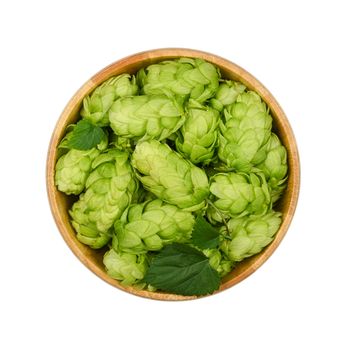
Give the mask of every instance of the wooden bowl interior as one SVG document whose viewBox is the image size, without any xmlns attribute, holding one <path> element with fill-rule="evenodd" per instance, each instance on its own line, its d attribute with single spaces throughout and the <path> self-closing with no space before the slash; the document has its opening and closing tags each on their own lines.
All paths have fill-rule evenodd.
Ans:
<svg viewBox="0 0 350 350">
<path fill-rule="evenodd" d="M 94 250 L 79 242 L 71 225 L 68 212 L 72 204 L 76 198 L 62 193 L 57 190 L 54 183 L 54 171 L 57 158 L 57 146 L 65 133 L 67 125 L 74 123 L 78 120 L 83 98 L 104 81 L 114 75 L 125 73 L 135 74 L 141 67 L 164 60 L 179 57 L 187 57 L 202 58 L 214 64 L 220 68 L 223 78 L 239 81 L 246 85 L 249 89 L 256 91 L 264 100 L 270 109 L 273 119 L 273 128 L 280 138 L 287 149 L 289 170 L 288 186 L 283 197 L 277 204 L 277 209 L 282 212 L 283 222 L 273 242 L 258 254 L 239 263 L 233 271 L 224 277 L 219 291 L 224 290 L 238 283 L 251 274 L 264 263 L 277 247 L 287 231 L 296 207 L 299 189 L 299 162 L 297 148 L 292 130 L 284 113 L 269 91 L 256 79 L 242 68 L 220 57 L 200 51 L 184 49 L 161 49 L 141 53 L 127 57 L 110 65 L 98 73 L 82 86 L 68 103 L 57 123 L 52 136 L 49 148 L 47 162 L 47 191 L 52 212 L 58 228 L 66 242 L 76 256 L 95 274 L 113 286 L 136 295 L 149 298 L 163 300 L 182 300 L 193 299 L 198 297 L 187 297 L 159 292 L 151 292 L 123 286 L 117 281 L 109 277 L 105 272 L 102 260 L 106 249 Z"/>
</svg>

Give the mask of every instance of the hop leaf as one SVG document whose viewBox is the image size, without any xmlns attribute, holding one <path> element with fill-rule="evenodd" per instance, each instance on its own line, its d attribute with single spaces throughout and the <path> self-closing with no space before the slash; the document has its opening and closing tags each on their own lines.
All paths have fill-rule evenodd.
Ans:
<svg viewBox="0 0 350 350">
<path fill-rule="evenodd" d="M 219 232 L 211 225 L 201 216 L 198 216 L 196 220 L 193 228 L 192 237 L 192 241 L 194 245 L 201 249 L 214 248 L 218 247 L 219 241 Z"/>
<path fill-rule="evenodd" d="M 196 249 L 186 245 L 177 243 L 174 243 L 165 247 L 152 261 L 144 279 L 146 283 L 148 283 L 155 287 L 164 291 L 184 295 L 204 295 L 213 293 L 220 286 L 220 278 L 218 272 L 211 267 L 209 263 L 209 259 L 201 252 Z"/>
<path fill-rule="evenodd" d="M 87 150 L 91 149 L 101 143 L 106 136 L 102 128 L 92 124 L 86 120 L 80 120 L 76 125 L 73 130 L 67 143 L 67 146 L 72 149 Z"/>
</svg>

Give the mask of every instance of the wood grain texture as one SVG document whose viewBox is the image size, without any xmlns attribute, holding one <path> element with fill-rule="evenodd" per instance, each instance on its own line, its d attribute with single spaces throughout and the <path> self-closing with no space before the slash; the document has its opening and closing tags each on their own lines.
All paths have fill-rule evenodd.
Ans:
<svg viewBox="0 0 350 350">
<path fill-rule="evenodd" d="M 52 213 L 58 228 L 68 246 L 83 264 L 99 277 L 108 283 L 122 290 L 142 297 L 170 301 L 195 299 L 199 297 L 187 297 L 159 292 L 150 292 L 123 286 L 117 281 L 109 277 L 105 272 L 102 261 L 105 250 L 94 250 L 80 243 L 77 239 L 69 219 L 68 210 L 72 203 L 72 199 L 57 190 L 54 183 L 54 171 L 57 158 L 57 147 L 65 132 L 66 126 L 77 121 L 83 98 L 104 81 L 112 76 L 127 72 L 132 74 L 142 67 L 167 59 L 179 57 L 186 57 L 201 58 L 210 62 L 219 67 L 224 78 L 239 81 L 246 85 L 249 89 L 256 91 L 263 99 L 269 107 L 273 120 L 273 127 L 287 149 L 288 155 L 289 176 L 287 188 L 283 197 L 278 203 L 278 210 L 282 212 L 282 223 L 272 243 L 260 253 L 239 263 L 235 269 L 223 279 L 221 286 L 217 293 L 235 285 L 253 273 L 269 258 L 278 246 L 286 233 L 293 217 L 297 205 L 300 183 L 300 165 L 296 142 L 290 125 L 282 109 L 269 91 L 255 78 L 249 73 L 235 64 L 221 57 L 208 53 L 196 50 L 176 48 L 166 48 L 142 52 L 122 59 L 106 67 L 95 75 L 80 88 L 68 103 L 61 115 L 54 129 L 48 151 L 46 175 L 48 197 Z"/>
</svg>

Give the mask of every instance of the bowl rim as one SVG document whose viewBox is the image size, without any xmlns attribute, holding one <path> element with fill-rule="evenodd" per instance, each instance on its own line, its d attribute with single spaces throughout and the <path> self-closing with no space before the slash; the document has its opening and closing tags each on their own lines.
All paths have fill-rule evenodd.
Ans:
<svg viewBox="0 0 350 350">
<path fill-rule="evenodd" d="M 216 294 L 222 291 L 226 290 L 244 280 L 262 266 L 278 247 L 285 235 L 290 225 L 296 209 L 300 188 L 300 163 L 297 145 L 293 131 L 287 118 L 281 107 L 270 91 L 257 79 L 250 73 L 238 65 L 218 55 L 194 49 L 182 48 L 160 48 L 139 52 L 122 58 L 108 65 L 95 74 L 81 86 L 67 103 L 55 125 L 48 148 L 46 164 L 46 187 L 50 208 L 58 230 L 74 255 L 92 272 L 107 283 L 123 291 L 145 298 L 159 300 L 173 301 L 198 299 Z M 118 281 L 111 278 L 94 264 L 81 250 L 81 244 L 76 238 L 71 236 L 62 215 L 62 208 L 59 202 L 54 180 L 54 172 L 57 156 L 57 145 L 62 137 L 68 120 L 78 109 L 84 96 L 90 93 L 93 89 L 111 76 L 125 72 L 132 67 L 140 67 L 160 61 L 177 57 L 201 58 L 219 67 L 221 71 L 226 70 L 238 76 L 240 81 L 249 87 L 250 85 L 260 95 L 274 115 L 278 117 L 278 121 L 288 141 L 288 156 L 289 170 L 287 209 L 283 216 L 282 223 L 272 242 L 258 254 L 251 265 L 241 273 L 221 284 L 220 288 L 211 295 L 203 296 L 185 296 L 161 292 L 151 292 L 121 285 Z"/>
</svg>

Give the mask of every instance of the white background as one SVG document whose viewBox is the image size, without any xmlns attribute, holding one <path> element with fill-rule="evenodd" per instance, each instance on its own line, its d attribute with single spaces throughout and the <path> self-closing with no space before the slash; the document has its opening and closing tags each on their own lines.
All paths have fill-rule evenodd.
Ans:
<svg viewBox="0 0 350 350">
<path fill-rule="evenodd" d="M 350 62 L 349 45 L 350 23 L 346 1 L 158 1 L 13 1 L 0 2 L 0 93 L 1 99 L 0 170 L 1 235 L 0 246 L 0 349 L 7 349 L 187 349 L 350 349 L 349 316 L 350 312 L 349 263 L 350 238 L 349 219 Z M 64 106 L 76 90 L 97 71 L 114 61 L 136 52 L 160 47 L 188 47 L 215 53 L 240 65 L 257 77 L 275 96 L 286 112 L 297 138 L 302 166 L 302 184 L 297 211 L 287 235 L 273 256 L 253 275 L 238 285 L 223 293 L 196 301 L 171 303 L 147 300 L 118 291 L 97 278 L 75 258 L 60 236 L 50 213 L 45 186 L 45 160 L 51 133 Z"/>
</svg>

